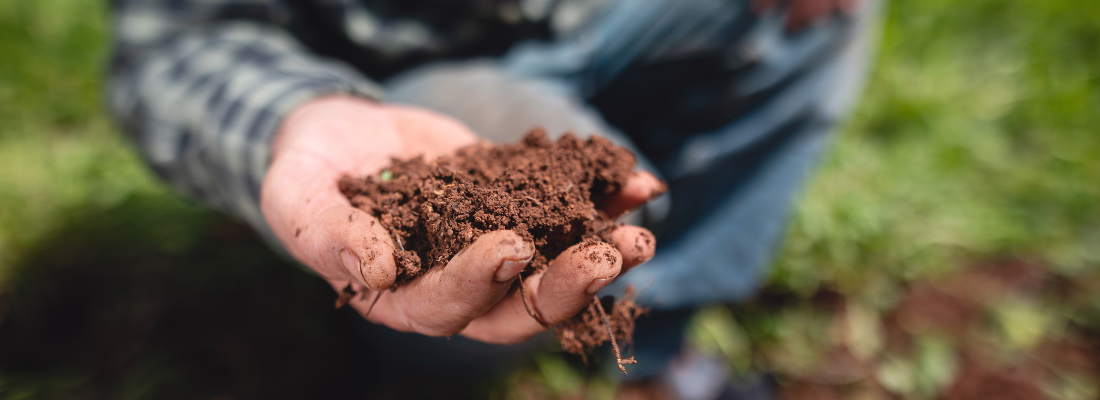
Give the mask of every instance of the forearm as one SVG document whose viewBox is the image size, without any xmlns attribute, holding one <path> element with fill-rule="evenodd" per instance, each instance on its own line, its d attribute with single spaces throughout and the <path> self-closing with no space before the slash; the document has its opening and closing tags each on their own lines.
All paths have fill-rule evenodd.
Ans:
<svg viewBox="0 0 1100 400">
<path fill-rule="evenodd" d="M 122 2 L 116 18 L 116 45 L 109 82 L 110 107 L 125 129 L 134 139 L 151 167 L 173 187 L 191 197 L 239 216 L 262 230 L 264 223 L 258 207 L 260 186 L 270 158 L 270 143 L 283 117 L 299 104 L 322 95 L 344 93 L 373 98 L 380 97 L 380 90 L 352 69 L 336 62 L 311 55 L 276 24 L 260 16 L 253 20 L 221 19 L 217 10 L 203 9 L 159 19 L 158 9 L 143 2 L 140 8 Z"/>
</svg>

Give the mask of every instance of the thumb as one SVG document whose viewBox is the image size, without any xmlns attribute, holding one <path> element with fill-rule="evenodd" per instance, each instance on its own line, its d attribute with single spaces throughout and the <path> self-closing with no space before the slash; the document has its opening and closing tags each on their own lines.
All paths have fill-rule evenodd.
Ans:
<svg viewBox="0 0 1100 400">
<path fill-rule="evenodd" d="M 327 279 L 360 283 L 375 291 L 389 289 L 396 280 L 396 268 L 393 257 L 393 244 L 387 232 L 374 217 L 353 207 L 338 189 L 337 183 L 340 173 L 322 159 L 306 154 L 288 154 L 273 161 L 265 178 L 261 192 L 261 210 L 276 236 L 292 256 Z"/>
</svg>

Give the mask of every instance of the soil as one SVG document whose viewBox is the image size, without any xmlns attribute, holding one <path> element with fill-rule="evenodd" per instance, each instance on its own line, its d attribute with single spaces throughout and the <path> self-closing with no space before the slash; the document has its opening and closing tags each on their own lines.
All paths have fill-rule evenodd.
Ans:
<svg viewBox="0 0 1100 400">
<path fill-rule="evenodd" d="M 614 219 L 598 208 L 609 196 L 620 189 L 633 172 L 637 161 L 629 151 L 599 137 L 582 140 L 570 134 L 552 142 L 541 129 L 534 129 L 517 144 L 499 146 L 483 143 L 460 149 L 456 155 L 426 161 L 422 158 L 407 160 L 393 159 L 390 167 L 378 175 L 363 178 L 343 177 L 338 185 L 354 206 L 376 217 L 399 247 L 394 253 L 397 269 L 395 288 L 407 284 L 432 268 L 442 268 L 453 257 L 485 233 L 498 230 L 511 230 L 535 245 L 535 255 L 521 276 L 528 276 L 543 269 L 566 248 L 585 241 L 609 241 L 610 231 L 617 225 Z M 607 330 L 593 305 L 557 328 L 558 337 L 566 351 L 580 354 L 608 339 Z M 611 321 L 611 329 L 620 339 L 629 342 L 638 308 L 628 300 L 604 306 Z"/>
<path fill-rule="evenodd" d="M 884 348 L 875 354 L 861 357 L 852 352 L 842 353 L 836 347 L 823 349 L 816 368 L 781 376 L 780 398 L 787 400 L 806 400 L 864 398 L 902 398 L 907 392 L 890 393 L 881 383 L 875 371 L 891 360 L 912 360 L 919 356 L 917 340 L 933 337 L 951 344 L 957 371 L 932 397 L 943 400 L 986 398 L 1007 399 L 1041 399 L 1056 398 L 1053 394 L 1075 393 L 1085 398 L 1084 390 L 1093 390 L 1100 375 L 1100 338 L 1095 325 L 1083 324 L 1070 320 L 1032 346 L 1023 348 L 1005 348 L 999 337 L 1003 328 L 992 316 L 1007 301 L 1025 301 L 1049 307 L 1064 307 L 1086 297 L 1091 305 L 1100 283 L 1096 278 L 1061 276 L 1044 263 L 1028 259 L 1009 258 L 988 260 L 961 266 L 953 273 L 911 281 L 900 288 L 898 301 L 881 313 L 877 322 L 884 339 Z M 858 304 L 860 300 L 823 286 L 808 299 L 819 315 L 831 319 L 833 326 L 852 326 L 844 303 Z M 803 307 L 793 293 L 764 288 L 764 293 L 746 308 L 774 313 Z M 846 346 L 851 337 L 838 336 L 833 346 Z M 1088 389 L 1077 389 L 1068 382 L 1088 382 Z M 762 362 L 769 362 L 765 355 Z"/>
<path fill-rule="evenodd" d="M 555 336 L 565 351 L 570 353 L 583 355 L 594 347 L 600 345 L 614 337 L 618 341 L 631 345 L 635 324 L 635 320 L 647 311 L 633 302 L 632 294 L 633 288 L 628 288 L 625 297 L 617 302 L 610 296 L 599 299 L 599 303 L 593 302 L 583 311 L 573 318 L 560 323 L 555 330 Z M 613 333 L 609 335 L 603 318 L 597 307 L 603 307 L 610 321 Z M 622 364 L 621 355 L 615 354 L 618 359 Z"/>
</svg>

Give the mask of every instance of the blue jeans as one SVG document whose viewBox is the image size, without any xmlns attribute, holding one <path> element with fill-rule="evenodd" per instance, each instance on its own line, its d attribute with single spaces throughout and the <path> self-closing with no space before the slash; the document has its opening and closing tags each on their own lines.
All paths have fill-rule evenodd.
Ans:
<svg viewBox="0 0 1100 400">
<path fill-rule="evenodd" d="M 687 319 L 681 310 L 712 302 L 731 302 L 749 297 L 759 285 L 782 239 L 792 202 L 826 145 L 833 127 L 850 109 L 865 77 L 876 3 L 870 1 L 858 15 L 832 18 L 795 34 L 784 31 L 782 13 L 756 15 L 745 1 L 711 0 L 614 1 L 595 17 L 554 41 L 522 43 L 501 58 L 427 65 L 387 81 L 391 101 L 430 108 L 462 120 L 482 136 L 498 142 L 515 141 L 533 126 L 544 126 L 549 133 L 600 134 L 636 151 L 643 167 L 668 181 L 670 192 L 628 217 L 656 233 L 658 246 L 655 258 L 620 277 L 600 294 L 620 295 L 628 284 L 640 289 L 638 302 L 679 317 L 658 318 L 682 326 Z M 658 329 L 660 338 L 648 338 L 643 320 L 636 334 L 637 356 L 651 366 L 659 368 L 679 344 L 681 329 Z"/>
<path fill-rule="evenodd" d="M 626 284 L 643 289 L 639 295 L 644 304 L 661 309 L 689 307 L 703 303 L 744 299 L 754 291 L 781 238 L 794 196 L 825 147 L 831 128 L 847 113 L 862 82 L 867 60 L 869 19 L 866 15 L 838 18 L 792 35 L 783 31 L 781 14 L 756 16 L 744 2 L 717 0 L 617 1 L 572 35 L 552 42 L 522 43 L 501 59 L 428 65 L 388 81 L 392 101 L 415 104 L 449 114 L 467 123 L 479 134 L 499 142 L 514 141 L 533 126 L 542 125 L 551 133 L 601 134 L 637 151 L 645 168 L 669 181 L 670 193 L 633 216 L 658 236 L 658 252 L 653 260 L 627 273 L 601 294 L 619 294 Z"/>
</svg>

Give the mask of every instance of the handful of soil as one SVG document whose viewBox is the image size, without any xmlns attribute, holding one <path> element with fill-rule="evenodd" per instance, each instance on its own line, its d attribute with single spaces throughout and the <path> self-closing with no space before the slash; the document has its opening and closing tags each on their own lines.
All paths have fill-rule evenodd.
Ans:
<svg viewBox="0 0 1100 400">
<path fill-rule="evenodd" d="M 519 279 L 547 268 L 548 263 L 569 247 L 585 241 L 610 241 L 610 233 L 617 225 L 612 217 L 596 208 L 624 185 L 633 172 L 637 160 L 629 151 L 599 137 L 581 140 L 568 133 L 557 141 L 551 141 L 541 129 L 534 129 L 517 144 L 499 146 L 483 143 L 460 149 L 455 156 L 441 157 L 427 163 L 420 157 L 405 161 L 394 159 L 391 166 L 379 175 L 362 178 L 343 177 L 339 182 L 340 189 L 353 205 L 377 218 L 399 247 L 393 252 L 398 267 L 394 288 L 407 284 L 434 267 L 444 267 L 450 259 L 485 233 L 498 230 L 511 230 L 535 245 L 535 255 Z M 612 342 L 619 363 L 633 363 L 633 359 L 621 359 L 616 339 L 631 342 L 635 318 L 644 312 L 628 297 L 617 302 L 593 300 L 592 304 L 572 318 L 558 325 L 555 332 L 565 351 L 581 355 L 608 340 Z"/>
</svg>

